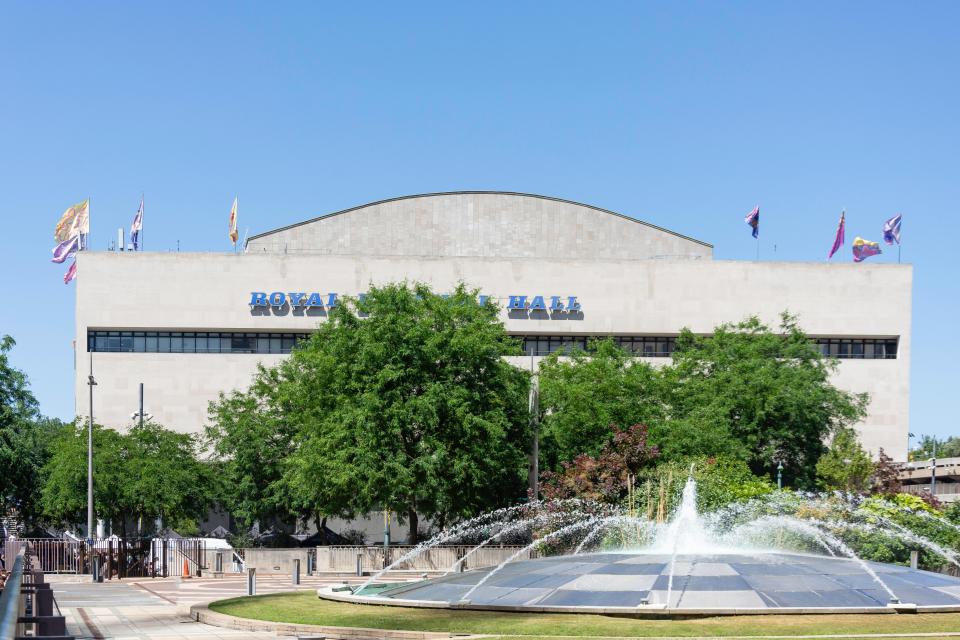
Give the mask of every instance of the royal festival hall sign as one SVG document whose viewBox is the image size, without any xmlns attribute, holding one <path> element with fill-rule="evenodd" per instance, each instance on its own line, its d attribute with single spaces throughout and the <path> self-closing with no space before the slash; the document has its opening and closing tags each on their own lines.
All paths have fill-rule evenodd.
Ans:
<svg viewBox="0 0 960 640">
<path fill-rule="evenodd" d="M 283 308 L 302 309 L 332 309 L 338 305 L 338 293 L 263 291 L 252 291 L 249 302 L 251 309 Z M 582 308 L 577 296 L 565 295 L 519 295 L 509 295 L 503 299 L 505 309 L 513 314 L 520 312 L 542 312 L 552 314 L 563 313 L 573 315 L 581 313 Z M 481 304 L 487 304 L 492 296 L 480 295 L 478 299 Z M 362 300 L 366 294 L 362 293 L 357 296 Z"/>
</svg>

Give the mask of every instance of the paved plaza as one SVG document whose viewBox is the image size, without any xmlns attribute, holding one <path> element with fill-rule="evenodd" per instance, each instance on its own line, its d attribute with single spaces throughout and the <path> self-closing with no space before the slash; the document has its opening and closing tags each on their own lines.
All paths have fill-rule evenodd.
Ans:
<svg viewBox="0 0 960 640">
<path fill-rule="evenodd" d="M 91 583 L 88 578 L 48 576 L 48 581 L 52 583 L 56 600 L 67 621 L 68 632 L 78 638 L 129 640 L 183 640 L 201 638 L 213 640 L 220 638 L 273 638 L 274 634 L 226 629 L 196 622 L 188 616 L 191 605 L 245 595 L 246 583 L 243 577 L 176 579 L 137 579 Z M 321 586 L 343 583 L 343 578 L 303 577 L 300 587 L 294 587 L 289 576 L 264 576 L 257 579 L 257 594 L 264 594 L 298 590 L 314 590 Z"/>
</svg>

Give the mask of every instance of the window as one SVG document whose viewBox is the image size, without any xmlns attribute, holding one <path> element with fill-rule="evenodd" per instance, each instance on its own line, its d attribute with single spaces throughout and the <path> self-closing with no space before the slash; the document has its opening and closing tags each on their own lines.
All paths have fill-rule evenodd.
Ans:
<svg viewBox="0 0 960 640">
<path fill-rule="evenodd" d="M 841 339 L 837 338 L 816 338 L 814 340 L 821 354 L 840 359 L 897 359 L 898 339 L 882 339 L 860 338 Z"/>
<path fill-rule="evenodd" d="M 588 350 L 588 342 L 593 338 L 611 337 L 617 345 L 639 357 L 660 358 L 671 357 L 676 348 L 676 336 L 558 336 L 514 335 L 522 341 L 524 353 L 528 355 L 544 356 L 558 351 L 568 353 L 573 349 Z M 814 338 L 813 342 L 822 355 L 843 359 L 896 359 L 898 339 L 845 338 Z"/>
<path fill-rule="evenodd" d="M 88 330 L 86 350 L 93 352 L 288 354 L 302 341 L 311 337 L 309 332 L 262 333 L 246 332 L 119 331 L 100 330 Z M 589 350 L 589 341 L 595 338 L 611 338 L 617 345 L 639 357 L 660 358 L 671 357 L 676 347 L 676 336 L 629 336 L 513 335 L 521 342 L 525 355 L 544 356 L 554 352 L 569 353 L 574 350 Z M 842 359 L 897 359 L 898 338 L 838 338 L 820 337 L 812 339 L 816 347 L 824 356 Z"/>
<path fill-rule="evenodd" d="M 129 332 L 89 330 L 87 340 L 87 351 L 92 352 L 182 353 L 245 353 L 288 354 L 302 341 L 309 337 L 310 333 L 259 333 L 237 332 L 165 332 L 149 331 Z"/>
</svg>

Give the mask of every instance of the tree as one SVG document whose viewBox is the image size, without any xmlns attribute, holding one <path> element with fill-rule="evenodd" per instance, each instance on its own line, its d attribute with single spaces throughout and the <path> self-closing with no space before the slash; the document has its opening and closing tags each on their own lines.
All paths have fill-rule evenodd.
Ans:
<svg viewBox="0 0 960 640">
<path fill-rule="evenodd" d="M 250 527 L 255 522 L 266 523 L 276 519 L 284 520 L 301 515 L 288 494 L 284 482 L 284 466 L 296 447 L 299 422 L 288 414 L 297 411 L 291 407 L 284 407 L 279 400 L 279 370 L 260 367 L 252 385 L 247 391 L 235 391 L 229 394 L 220 394 L 218 401 L 210 403 L 210 425 L 206 428 L 207 445 L 212 451 L 214 458 L 220 462 L 223 473 L 223 501 L 235 517 Z M 324 396 L 317 394 L 316 398 L 319 402 Z"/>
<path fill-rule="evenodd" d="M 0 471 L 0 513 L 13 508 L 25 521 L 35 519 L 38 514 L 41 482 L 40 473 L 47 460 L 49 443 L 60 426 L 59 421 L 44 418 L 40 415 L 37 402 L 29 388 L 28 380 L 25 374 L 11 365 L 9 361 L 9 353 L 16 342 L 9 336 L 1 336 L 0 341 Z"/>
<path fill-rule="evenodd" d="M 115 524 L 126 535 L 126 522 L 135 518 L 153 519 L 158 516 L 170 523 L 199 518 L 206 514 L 216 483 L 209 465 L 198 460 L 194 436 L 169 431 L 151 422 L 124 434 L 94 423 L 93 439 L 94 453 L 94 505 L 96 517 Z M 87 426 L 79 422 L 62 427 L 52 446 L 50 458 L 44 470 L 45 480 L 42 491 L 42 505 L 45 516 L 58 524 L 77 525 L 86 523 L 87 493 Z"/>
<path fill-rule="evenodd" d="M 599 455 L 580 454 L 571 462 L 562 462 L 560 472 L 545 471 L 541 476 L 541 490 L 546 499 L 580 498 L 602 502 L 619 503 L 627 493 L 628 476 L 634 476 L 654 463 L 658 455 L 657 447 L 649 445 L 647 426 L 636 424 L 626 429 L 621 429 L 615 426 L 609 428 L 607 440 L 602 446 Z"/>
<path fill-rule="evenodd" d="M 520 355 L 519 344 L 505 333 L 494 304 L 478 304 L 477 293 L 460 286 L 449 296 L 434 295 L 425 285 L 392 284 L 373 288 L 361 299 L 343 298 L 313 336 L 275 368 L 260 370 L 251 390 L 222 399 L 211 408 L 211 441 L 228 466 L 249 467 L 249 462 L 235 463 L 242 443 L 265 437 L 282 463 L 253 480 L 257 508 L 275 507 L 281 499 L 302 513 L 349 516 L 384 508 L 406 516 L 410 530 L 409 541 L 416 542 L 420 514 L 438 521 L 469 515 L 522 496 L 528 444 L 527 409 L 528 375 L 504 362 L 503 355 Z"/>
<path fill-rule="evenodd" d="M 720 325 L 710 336 L 700 337 L 685 329 L 678 338 L 672 366 L 664 368 L 665 398 L 669 420 L 651 425 L 651 436 L 669 458 L 692 454 L 724 455 L 742 458 L 756 475 L 771 475 L 779 462 L 784 465 L 784 477 L 788 483 L 804 488 L 815 486 L 816 463 L 826 451 L 824 442 L 829 435 L 866 417 L 867 394 L 854 394 L 839 390 L 829 381 L 838 364 L 834 360 L 823 357 L 798 325 L 795 317 L 783 313 L 779 330 L 774 332 L 754 317 L 733 325 Z"/>
<path fill-rule="evenodd" d="M 86 524 L 87 494 L 87 466 L 88 428 L 80 419 L 76 423 L 65 425 L 52 444 L 50 458 L 44 470 L 45 480 L 42 491 L 42 504 L 44 515 L 53 523 L 65 525 Z M 94 423 L 93 437 L 94 507 L 96 517 L 109 521 L 131 515 L 132 511 L 128 502 L 125 490 L 131 479 L 128 475 L 130 466 L 127 462 L 129 455 L 127 444 L 118 432 Z"/>
<path fill-rule="evenodd" d="M 879 451 L 878 459 L 874 466 L 873 473 L 871 480 L 871 493 L 883 496 L 892 497 L 899 493 L 902 487 L 900 476 L 903 466 L 893 461 L 891 457 L 886 454 L 882 447 Z"/>
<path fill-rule="evenodd" d="M 840 490 L 856 493 L 865 492 L 869 487 L 876 466 L 858 441 L 856 433 L 852 428 L 842 427 L 835 432 L 829 449 L 818 461 L 816 467 L 818 483 L 822 488 Z"/>
<path fill-rule="evenodd" d="M 539 372 L 541 421 L 541 455 L 547 468 L 558 469 L 560 461 L 571 460 L 582 454 L 597 456 L 609 438 L 611 425 L 647 424 L 663 417 L 659 375 L 649 364 L 636 360 L 610 340 L 591 341 L 589 353 L 575 349 L 566 360 L 560 352 L 553 353 L 541 363 Z"/>
<path fill-rule="evenodd" d="M 169 430 L 151 422 L 133 427 L 124 437 L 128 456 L 124 476 L 128 479 L 122 494 L 131 514 L 140 517 L 160 517 L 172 526 L 187 527 L 207 515 L 209 507 L 219 492 L 213 465 L 199 459 L 196 439 L 193 435 Z M 121 519 L 121 527 L 125 527 L 125 519 Z"/>
<path fill-rule="evenodd" d="M 944 439 L 939 439 L 934 436 L 923 436 L 915 449 L 909 451 L 909 459 L 912 461 L 924 460 L 936 457 L 941 458 L 960 457 L 960 437 L 954 436 Z"/>
</svg>

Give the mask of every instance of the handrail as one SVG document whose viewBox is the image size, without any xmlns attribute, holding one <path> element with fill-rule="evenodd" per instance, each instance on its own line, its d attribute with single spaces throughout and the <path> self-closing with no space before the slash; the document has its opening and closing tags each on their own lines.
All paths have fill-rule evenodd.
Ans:
<svg viewBox="0 0 960 640">
<path fill-rule="evenodd" d="M 22 578 L 25 564 L 26 546 L 23 543 L 15 559 L 12 570 L 6 581 L 0 594 L 0 640 L 13 640 L 16 636 L 16 630 L 20 614 L 21 602 L 20 594 Z"/>
</svg>

